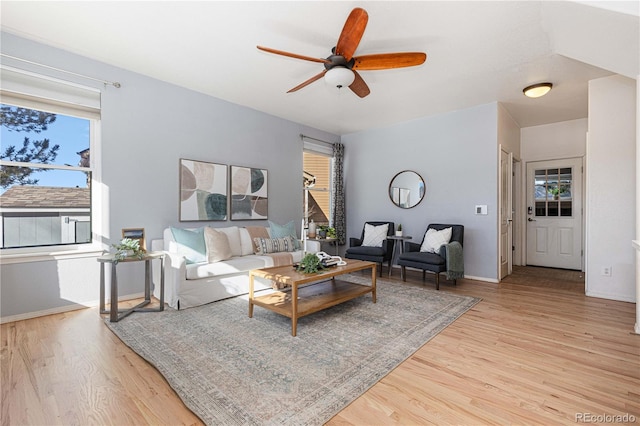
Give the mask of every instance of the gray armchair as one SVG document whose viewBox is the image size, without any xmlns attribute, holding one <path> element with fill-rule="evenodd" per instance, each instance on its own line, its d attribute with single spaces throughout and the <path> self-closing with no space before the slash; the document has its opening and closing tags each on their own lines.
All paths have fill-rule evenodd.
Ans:
<svg viewBox="0 0 640 426">
<path fill-rule="evenodd" d="M 448 277 L 453 277 L 454 286 L 457 278 L 463 277 L 463 269 L 462 248 L 464 233 L 464 225 L 438 224 L 430 224 L 427 229 L 442 230 L 451 226 L 452 232 L 449 245 L 454 242 L 460 243 L 458 249 L 455 253 L 456 258 L 447 259 L 447 244 L 440 247 L 439 253 L 420 252 L 422 241 L 420 244 L 408 242 L 405 245 L 405 253 L 399 256 L 398 263 L 402 269 L 403 280 L 406 281 L 406 267 L 421 269 L 423 273 L 422 277 L 424 282 L 426 270 L 435 273 L 436 290 L 439 290 L 439 285 L 440 273 L 446 272 Z M 453 246 L 448 249 L 452 250 Z"/>
<path fill-rule="evenodd" d="M 382 268 L 383 262 L 387 261 L 390 269 L 391 265 L 391 258 L 394 241 L 385 239 L 382 243 L 382 247 L 376 247 L 362 246 L 365 232 L 363 227 L 362 233 L 360 238 L 350 238 L 350 248 L 346 249 L 345 257 L 351 259 L 355 259 L 379 263 L 379 275 L 382 276 Z M 394 222 L 385 222 L 376 221 L 364 223 L 374 226 L 382 225 L 388 223 L 389 225 L 387 233 L 387 236 L 391 236 L 395 234 L 395 227 Z"/>
</svg>

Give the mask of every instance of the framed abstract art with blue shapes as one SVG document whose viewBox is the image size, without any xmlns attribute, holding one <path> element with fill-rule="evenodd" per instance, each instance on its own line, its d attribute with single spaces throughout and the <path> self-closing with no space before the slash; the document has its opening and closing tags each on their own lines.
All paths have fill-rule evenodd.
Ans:
<svg viewBox="0 0 640 426">
<path fill-rule="evenodd" d="M 228 165 L 183 159 L 180 159 L 180 192 L 179 221 L 204 221 L 227 220 L 228 192 Z"/>
<path fill-rule="evenodd" d="M 268 219 L 268 173 L 266 169 L 253 168 L 236 166 L 231 166 L 231 220 L 241 220 Z"/>
</svg>

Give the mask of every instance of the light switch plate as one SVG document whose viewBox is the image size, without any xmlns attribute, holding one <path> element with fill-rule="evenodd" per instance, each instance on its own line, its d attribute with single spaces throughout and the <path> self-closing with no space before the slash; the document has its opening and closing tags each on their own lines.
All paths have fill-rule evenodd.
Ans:
<svg viewBox="0 0 640 426">
<path fill-rule="evenodd" d="M 475 208 L 475 214 L 478 215 L 487 215 L 487 205 L 476 205 Z"/>
</svg>

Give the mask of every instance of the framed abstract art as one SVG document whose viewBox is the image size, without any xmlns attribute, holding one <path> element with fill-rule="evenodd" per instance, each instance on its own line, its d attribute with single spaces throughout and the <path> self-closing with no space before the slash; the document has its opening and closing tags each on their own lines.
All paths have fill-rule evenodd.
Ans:
<svg viewBox="0 0 640 426">
<path fill-rule="evenodd" d="M 231 170 L 231 220 L 241 220 L 268 219 L 268 173 L 266 169 L 262 169 L 234 166 L 230 166 Z"/>
<path fill-rule="evenodd" d="M 179 221 L 200 221 L 227 220 L 228 190 L 228 169 L 227 165 L 184 159 L 180 159 L 180 194 Z"/>
</svg>

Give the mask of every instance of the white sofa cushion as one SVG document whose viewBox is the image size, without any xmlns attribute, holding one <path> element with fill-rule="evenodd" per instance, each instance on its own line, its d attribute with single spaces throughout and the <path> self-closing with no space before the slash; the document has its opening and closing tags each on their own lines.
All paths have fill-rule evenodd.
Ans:
<svg viewBox="0 0 640 426">
<path fill-rule="evenodd" d="M 248 256 L 234 257 L 223 262 L 190 264 L 186 266 L 186 279 L 191 280 L 230 274 L 236 274 L 242 272 L 247 272 L 253 269 L 259 269 L 267 266 L 268 262 L 264 261 L 266 256 L 257 256 L 252 255 Z"/>
<path fill-rule="evenodd" d="M 250 255 L 248 256 L 234 257 L 225 261 L 214 263 L 202 263 L 186 265 L 186 279 L 191 280 L 236 274 L 246 272 L 248 276 L 249 270 L 275 266 L 273 259 L 267 255 L 260 256 L 258 255 Z M 304 253 L 301 251 L 290 252 L 294 263 L 301 261 Z"/>
</svg>

